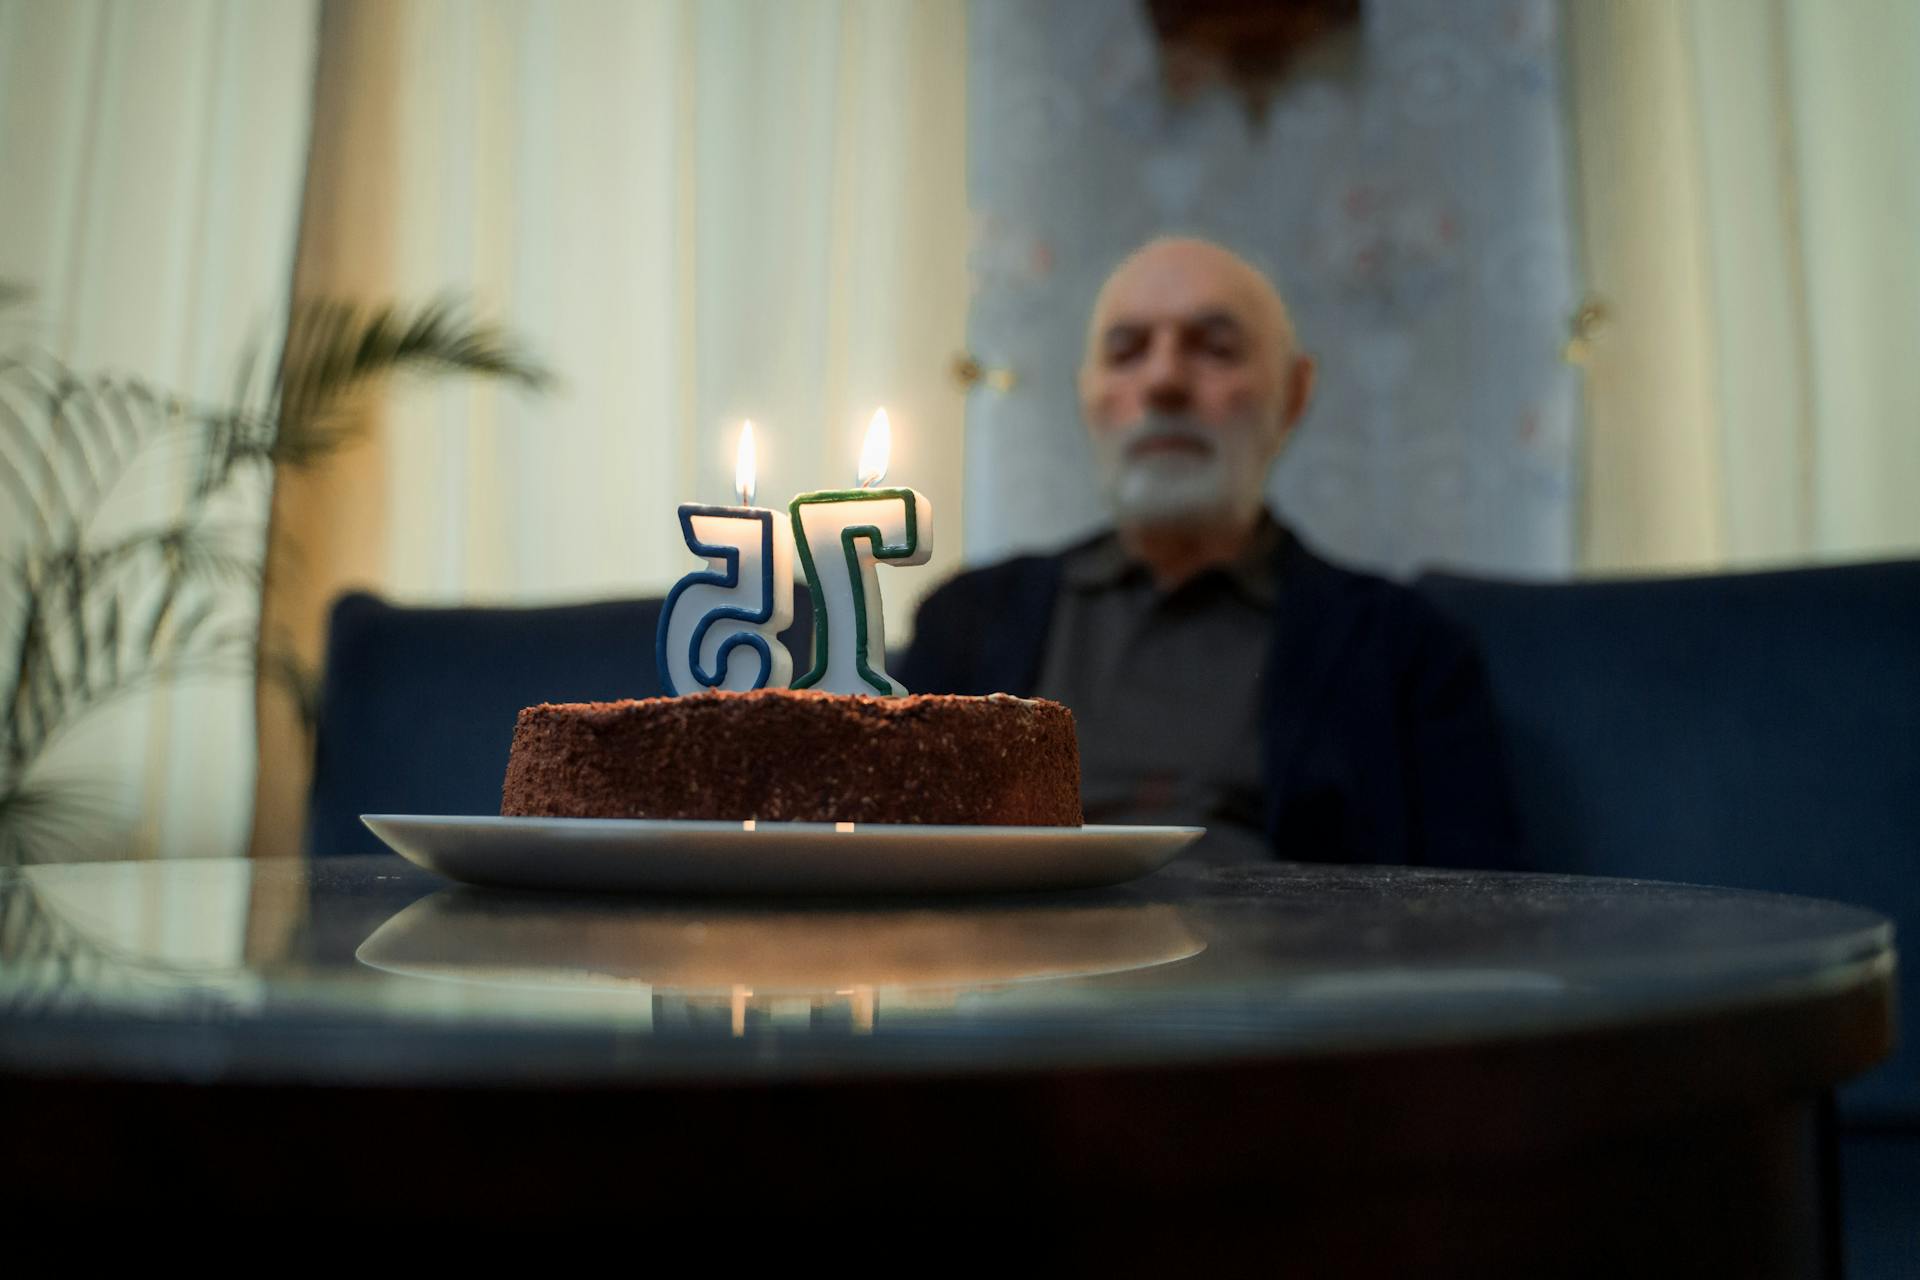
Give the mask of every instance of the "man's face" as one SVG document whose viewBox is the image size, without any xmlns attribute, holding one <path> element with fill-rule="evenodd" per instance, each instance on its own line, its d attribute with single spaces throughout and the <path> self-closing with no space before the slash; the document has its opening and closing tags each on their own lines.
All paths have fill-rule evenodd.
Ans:
<svg viewBox="0 0 1920 1280">
<path fill-rule="evenodd" d="M 1304 404 L 1311 369 L 1293 356 L 1279 299 L 1251 267 L 1211 244 L 1177 241 L 1154 244 L 1127 261 L 1111 279 L 1096 306 L 1080 381 L 1083 413 L 1094 448 L 1103 489 L 1120 525 L 1205 526 L 1239 523 L 1251 517 L 1262 503 L 1267 472 Z"/>
</svg>

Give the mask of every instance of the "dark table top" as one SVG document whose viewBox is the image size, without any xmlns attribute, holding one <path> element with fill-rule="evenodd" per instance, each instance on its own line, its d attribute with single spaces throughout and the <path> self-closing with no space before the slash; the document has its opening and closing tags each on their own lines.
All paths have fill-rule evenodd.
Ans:
<svg viewBox="0 0 1920 1280">
<path fill-rule="evenodd" d="M 224 860 L 49 865 L 0 873 L 0 1072 L 43 1077 L 401 1086 L 564 1082 L 619 1087 L 694 1081 L 794 1081 L 1403 1058 L 1483 1045 L 1588 1044 L 1637 1033 L 1682 1074 L 1703 1050 L 1676 1029 L 1712 1027 L 1712 1051 L 1762 1065 L 1723 1085 L 1702 1072 L 1701 1088 L 1753 1088 L 1755 1070 L 1779 1089 L 1826 1089 L 1884 1055 L 1890 1039 L 1891 926 L 1879 915 L 1844 905 L 1751 892 L 1584 878 L 1290 865 L 1227 867 L 1182 863 L 1118 889 L 1008 898 L 779 902 L 566 896 L 459 888 L 391 857 L 326 860 Z"/>
</svg>

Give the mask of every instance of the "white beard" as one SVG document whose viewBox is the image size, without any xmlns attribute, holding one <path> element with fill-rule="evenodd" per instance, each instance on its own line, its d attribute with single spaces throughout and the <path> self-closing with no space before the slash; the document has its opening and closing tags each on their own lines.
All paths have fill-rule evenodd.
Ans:
<svg viewBox="0 0 1920 1280">
<path fill-rule="evenodd" d="M 1266 479 L 1273 460 L 1254 421 L 1237 422 L 1216 429 L 1199 426 L 1186 417 L 1149 413 L 1131 428 L 1094 436 L 1093 444 L 1101 490 L 1117 525 L 1124 527 L 1202 527 L 1250 520 L 1263 503 Z M 1133 451 L 1143 439 L 1173 438 L 1194 443 L 1204 452 L 1153 452 L 1135 457 Z"/>
</svg>

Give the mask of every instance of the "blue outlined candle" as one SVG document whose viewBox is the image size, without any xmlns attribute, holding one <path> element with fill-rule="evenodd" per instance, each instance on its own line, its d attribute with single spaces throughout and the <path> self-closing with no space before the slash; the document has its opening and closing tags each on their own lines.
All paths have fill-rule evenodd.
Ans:
<svg viewBox="0 0 1920 1280">
<path fill-rule="evenodd" d="M 876 567 L 880 563 L 902 566 L 926 564 L 932 552 L 932 507 L 926 496 L 910 488 L 877 488 L 888 467 L 891 429 L 883 408 L 874 414 L 861 455 L 858 489 L 821 491 L 797 495 L 789 505 L 793 535 L 812 597 L 814 649 L 812 667 L 791 686 L 842 694 L 899 695 L 909 692 L 887 673 L 882 601 Z"/>
<path fill-rule="evenodd" d="M 709 569 L 686 574 L 667 595 L 656 637 L 656 661 L 663 689 L 675 695 L 711 689 L 740 691 L 788 685 L 792 672 L 791 656 L 777 635 L 793 621 L 793 542 L 785 520 L 774 510 L 754 507 L 755 465 L 752 423 L 742 425 L 736 460 L 735 484 L 742 504 L 736 507 L 683 504 L 677 511 L 688 550 L 708 559 Z"/>
</svg>

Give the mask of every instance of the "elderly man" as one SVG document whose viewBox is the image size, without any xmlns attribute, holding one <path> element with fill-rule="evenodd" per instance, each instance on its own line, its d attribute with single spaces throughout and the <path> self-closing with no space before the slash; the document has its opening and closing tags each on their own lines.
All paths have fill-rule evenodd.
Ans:
<svg viewBox="0 0 1920 1280">
<path fill-rule="evenodd" d="M 915 692 L 1010 693 L 1056 698 L 1076 712 L 1087 821 L 1205 824 L 1204 855 L 1227 860 L 1257 858 L 1497 867 L 1513 860 L 1511 826 L 1488 696 L 1471 646 L 1405 587 L 1328 564 L 1267 512 L 1266 477 L 1301 419 L 1314 387 L 1314 361 L 1298 350 L 1288 312 L 1273 286 L 1250 264 L 1212 243 L 1170 238 L 1149 243 L 1116 268 L 1095 303 L 1078 387 L 1112 529 L 1056 555 L 1024 557 L 961 574 L 925 601 L 901 679 Z"/>
</svg>

